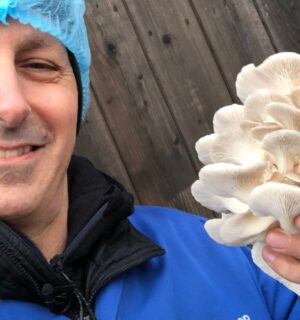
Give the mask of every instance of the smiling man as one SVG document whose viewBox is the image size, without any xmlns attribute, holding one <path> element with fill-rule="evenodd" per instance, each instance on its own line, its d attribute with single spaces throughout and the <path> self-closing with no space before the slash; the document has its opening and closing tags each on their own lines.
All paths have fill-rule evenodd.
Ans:
<svg viewBox="0 0 300 320">
<path fill-rule="evenodd" d="M 90 54 L 83 17 L 84 5 L 83 0 L 0 0 L 0 138 L 0 299 L 0 319 L 8 320 L 75 319 L 127 319 L 131 320 L 164 319 L 231 319 L 238 320 L 299 319 L 300 302 L 297 296 L 263 273 L 254 266 L 246 248 L 227 248 L 214 243 L 206 234 L 203 228 L 204 219 L 172 209 L 140 206 L 134 207 L 132 198 L 117 181 L 98 171 L 86 159 L 72 156 L 79 125 L 88 108 L 88 97 Z M 267 249 L 265 253 L 270 258 L 273 254 L 272 265 L 288 273 L 287 262 L 293 261 L 291 278 L 297 279 L 299 267 L 296 263 L 298 237 L 290 237 L 286 252 Z M 277 230 L 268 236 L 270 246 L 279 236 Z"/>
<path fill-rule="evenodd" d="M 65 48 L 58 40 L 27 25 L 21 25 L 18 21 L 9 20 L 9 27 L 0 25 L 0 39 L 1 43 L 0 52 L 0 161 L 0 217 L 11 222 L 31 238 L 44 253 L 47 258 L 51 258 L 54 253 L 62 251 L 66 243 L 68 202 L 67 179 L 66 172 L 75 143 L 78 96 L 75 77 Z"/>
</svg>

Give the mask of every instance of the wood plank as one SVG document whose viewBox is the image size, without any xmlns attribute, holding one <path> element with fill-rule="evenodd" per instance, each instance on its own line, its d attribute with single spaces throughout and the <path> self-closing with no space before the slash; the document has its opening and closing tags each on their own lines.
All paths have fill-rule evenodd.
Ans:
<svg viewBox="0 0 300 320">
<path fill-rule="evenodd" d="M 201 207 L 201 210 L 199 210 L 199 206 L 197 202 L 195 201 L 190 201 L 190 197 L 191 193 L 190 187 L 183 190 L 173 198 L 170 202 L 166 204 L 166 206 L 175 208 L 179 208 L 181 202 L 186 204 L 185 210 L 188 212 L 203 216 L 210 219 L 220 217 L 220 214 L 219 214 L 208 209 L 204 207 Z"/>
<path fill-rule="evenodd" d="M 121 158 L 109 130 L 97 105 L 93 92 L 91 92 L 91 104 L 90 109 L 85 120 L 82 124 L 76 143 L 75 154 L 87 157 L 97 168 L 115 178 L 126 187 L 126 189 L 134 195 L 138 203 L 138 198 Z"/>
<path fill-rule="evenodd" d="M 195 141 L 201 136 L 208 134 L 212 129 L 212 119 L 215 112 L 218 108 L 232 102 L 231 98 L 204 36 L 191 7 L 187 1 L 169 0 L 160 1 L 154 0 L 141 1 L 131 0 L 122 0 L 126 6 L 147 58 L 156 78 L 167 101 L 170 110 L 182 134 L 195 165 L 199 168 L 199 162 L 194 150 Z"/>
<path fill-rule="evenodd" d="M 280 51 L 288 51 L 300 53 L 300 44 L 299 40 L 300 28 L 300 2 L 292 0 L 255 0 L 258 10 L 261 15 L 264 22 L 268 29 L 270 35 L 277 50 Z"/>
<path fill-rule="evenodd" d="M 91 38 L 91 49 L 94 60 L 92 70 L 92 86 L 102 109 L 105 120 L 108 125 L 139 199 L 146 204 L 164 205 L 173 198 L 196 179 L 196 173 L 188 154 L 180 133 L 167 107 L 166 102 L 154 78 L 126 11 L 120 1 L 105 1 L 89 0 L 87 4 L 87 21 Z M 185 209 L 187 203 L 179 201 L 178 207 Z M 191 195 L 187 202 L 194 202 Z"/>
<path fill-rule="evenodd" d="M 223 73 L 231 93 L 235 101 L 237 101 L 235 85 L 236 77 L 244 65 L 251 63 L 258 64 L 262 62 L 266 57 L 275 52 L 270 39 L 258 14 L 255 6 L 251 0 L 229 0 L 225 1 L 215 0 L 190 0 L 200 24 L 204 30 L 216 59 Z"/>
</svg>

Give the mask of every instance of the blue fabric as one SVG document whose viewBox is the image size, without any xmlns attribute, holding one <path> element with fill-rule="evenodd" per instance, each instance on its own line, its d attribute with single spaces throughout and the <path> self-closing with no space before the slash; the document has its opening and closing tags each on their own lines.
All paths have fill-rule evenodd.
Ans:
<svg viewBox="0 0 300 320">
<path fill-rule="evenodd" d="M 300 318 L 300 300 L 296 295 L 259 270 L 252 262 L 248 248 L 231 248 L 219 245 L 208 237 L 203 227 L 204 219 L 177 210 L 157 207 L 137 206 L 135 212 L 130 218 L 131 222 L 141 231 L 155 242 L 165 248 L 167 252 L 164 256 L 154 258 L 127 272 L 112 281 L 99 292 L 96 301 L 96 311 L 97 319 L 102 320 L 122 319 L 131 320 L 186 320 L 190 319 L 221 320 L 295 320 Z M 3 301 L 0 305 L 0 319 L 8 320 L 47 319 L 63 320 L 65 317 L 53 315 L 43 308 L 32 304 L 10 301 Z"/>
<path fill-rule="evenodd" d="M 63 45 L 73 53 L 79 66 L 82 84 L 83 96 L 82 117 L 83 119 L 89 107 L 89 69 L 91 61 L 91 57 L 86 28 L 84 20 L 84 15 L 85 7 L 84 0 L 0 0 L 0 23 L 7 24 L 7 17 L 9 16 L 23 24 L 29 24 L 33 27 L 48 33 L 61 41 Z"/>
</svg>

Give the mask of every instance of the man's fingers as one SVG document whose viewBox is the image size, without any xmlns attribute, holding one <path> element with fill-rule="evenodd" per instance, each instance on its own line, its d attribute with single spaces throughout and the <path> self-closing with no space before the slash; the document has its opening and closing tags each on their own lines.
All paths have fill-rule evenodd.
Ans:
<svg viewBox="0 0 300 320">
<path fill-rule="evenodd" d="M 288 256 L 284 254 L 273 250 L 268 246 L 263 249 L 262 254 L 264 259 L 274 271 L 284 278 L 288 280 L 296 283 L 300 283 L 300 261 L 294 257 Z"/>
<path fill-rule="evenodd" d="M 289 235 L 279 228 L 274 228 L 268 232 L 265 239 L 267 246 L 263 250 L 262 254 L 264 259 L 275 272 L 284 278 L 290 281 L 300 284 L 300 234 Z M 300 229 L 300 216 L 297 216 L 294 221 L 295 225 Z"/>
<path fill-rule="evenodd" d="M 300 257 L 300 234 L 292 235 L 290 235 L 278 228 L 274 228 L 267 233 L 266 240 L 266 244 L 274 250 L 285 254 L 294 257 Z"/>
<path fill-rule="evenodd" d="M 300 215 L 296 217 L 294 221 L 295 224 L 298 229 L 300 230 Z"/>
</svg>

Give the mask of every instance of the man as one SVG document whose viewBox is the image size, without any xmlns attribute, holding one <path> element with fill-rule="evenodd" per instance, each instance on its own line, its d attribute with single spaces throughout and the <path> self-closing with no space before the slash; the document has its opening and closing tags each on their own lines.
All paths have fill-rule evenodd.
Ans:
<svg viewBox="0 0 300 320">
<path fill-rule="evenodd" d="M 86 112 L 88 103 L 88 83 L 89 51 L 83 19 L 84 6 L 81 0 L 52 1 L 38 0 L 0 1 L 0 150 L 0 268 L 1 272 L 0 291 L 0 320 L 40 319 L 187 319 L 299 319 L 300 301 L 297 296 L 261 272 L 253 265 L 247 249 L 222 247 L 210 240 L 203 229 L 203 219 L 174 210 L 141 206 L 134 209 L 132 197 L 114 180 L 98 171 L 84 158 L 71 157 L 81 117 Z M 296 255 L 295 245 L 298 240 L 296 236 L 288 238 L 288 252 L 265 249 L 266 257 L 277 256 L 272 260 L 275 268 L 280 268 Z M 268 235 L 271 246 L 276 235 L 282 236 L 278 230 Z M 293 270 L 299 268 L 295 263 Z"/>
</svg>

